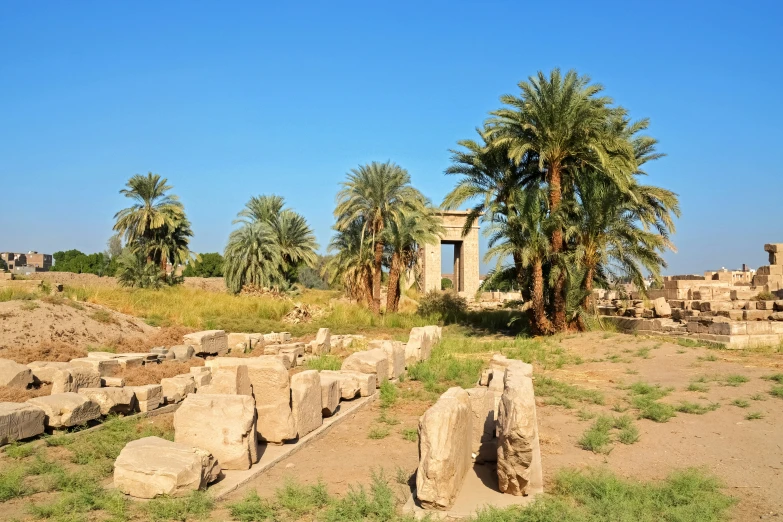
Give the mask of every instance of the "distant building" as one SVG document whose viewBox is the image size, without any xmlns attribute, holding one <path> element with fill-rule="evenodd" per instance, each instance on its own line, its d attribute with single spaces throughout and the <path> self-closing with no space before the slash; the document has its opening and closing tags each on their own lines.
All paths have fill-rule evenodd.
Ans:
<svg viewBox="0 0 783 522">
<path fill-rule="evenodd" d="M 26 254 L 22 253 L 4 252 L 0 252 L 0 257 L 6 264 L 9 271 L 15 271 L 21 273 L 42 272 L 50 270 L 53 264 L 52 255 L 48 254 L 41 254 L 35 251 L 31 251 Z"/>
<path fill-rule="evenodd" d="M 742 269 L 738 270 L 729 270 L 724 267 L 719 270 L 711 271 L 705 271 L 704 276 L 705 280 L 716 280 L 725 281 L 734 284 L 751 284 L 754 275 L 756 271 L 749 269 L 744 263 Z"/>
</svg>

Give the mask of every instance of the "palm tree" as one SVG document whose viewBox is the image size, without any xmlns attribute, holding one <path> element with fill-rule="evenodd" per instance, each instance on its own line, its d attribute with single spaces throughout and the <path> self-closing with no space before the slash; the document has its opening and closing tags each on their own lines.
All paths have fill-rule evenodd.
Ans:
<svg viewBox="0 0 783 522">
<path fill-rule="evenodd" d="M 304 265 L 312 267 L 317 261 L 316 249 L 318 248 L 313 231 L 309 226 L 305 218 L 293 210 L 284 209 L 272 223 L 275 240 L 281 256 L 281 269 L 289 280 L 295 278 L 297 267 Z"/>
<path fill-rule="evenodd" d="M 113 229 L 125 236 L 126 243 L 133 248 L 148 244 L 154 240 L 156 234 L 166 229 L 174 231 L 179 223 L 185 220 L 184 207 L 177 197 L 166 193 L 174 187 L 166 184 L 168 180 L 150 172 L 146 176 L 134 175 L 126 184 L 127 188 L 119 192 L 134 201 L 133 205 L 120 211 L 115 214 L 116 222 Z M 151 250 L 146 253 L 149 261 L 161 264 L 161 268 L 165 270 L 166 261 L 160 254 Z"/>
<path fill-rule="evenodd" d="M 434 208 L 425 203 L 425 212 L 411 211 L 402 213 L 398 219 L 392 219 L 385 231 L 384 241 L 390 253 L 386 312 L 397 312 L 401 293 L 399 281 L 401 274 L 416 264 L 419 246 L 437 241 L 443 232 L 441 221 Z"/>
<path fill-rule="evenodd" d="M 599 95 L 603 89 L 599 84 L 590 84 L 590 78 L 570 71 L 563 77 L 558 69 L 554 69 L 547 78 L 542 72 L 520 83 L 521 96 L 505 95 L 500 98 L 507 107 L 493 112 L 487 126 L 498 145 L 507 146 L 510 158 L 520 164 L 535 158 L 538 163 L 538 175 L 526 181 L 535 183 L 544 182 L 548 188 L 549 212 L 558 212 L 564 196 L 572 193 L 574 168 L 591 167 L 607 176 L 623 190 L 629 186 L 631 173 L 637 170 L 633 147 L 625 134 L 616 131 L 616 124 L 626 114 L 623 109 L 611 107 L 612 99 Z M 558 331 L 564 330 L 566 325 L 565 291 L 565 274 L 560 274 L 554 286 L 554 328 Z M 564 247 L 562 227 L 554 226 L 551 232 L 551 251 L 556 256 Z"/>
<path fill-rule="evenodd" d="M 236 294 L 240 292 L 243 286 L 250 284 L 260 287 L 270 287 L 278 285 L 284 280 L 279 269 L 283 261 L 275 241 L 274 232 L 268 224 L 263 222 L 246 224 L 231 233 L 224 254 L 225 261 L 224 278 L 229 291 Z"/>
<path fill-rule="evenodd" d="M 370 236 L 363 237 L 364 225 L 361 218 L 339 229 L 331 241 L 327 251 L 332 255 L 324 268 L 324 275 L 332 286 L 340 282 L 344 285 L 347 295 L 357 301 L 365 301 L 368 306 L 372 306 L 372 287 L 373 265 L 372 246 Z"/>
<path fill-rule="evenodd" d="M 337 229 L 341 230 L 358 221 L 362 226 L 359 246 L 363 248 L 364 236 L 371 236 L 373 244 L 374 260 L 372 286 L 372 309 L 375 314 L 380 313 L 380 290 L 384 244 L 382 232 L 391 220 L 400 218 L 403 212 L 409 210 L 423 210 L 421 194 L 410 185 L 410 177 L 406 170 L 391 162 L 381 163 L 373 162 L 368 165 L 362 165 L 350 171 L 337 196 L 337 206 L 335 210 L 336 224 Z"/>
</svg>

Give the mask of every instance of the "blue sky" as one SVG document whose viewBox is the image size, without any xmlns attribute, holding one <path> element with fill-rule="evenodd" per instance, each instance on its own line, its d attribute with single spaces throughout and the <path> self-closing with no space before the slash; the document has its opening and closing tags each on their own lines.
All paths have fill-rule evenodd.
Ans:
<svg viewBox="0 0 783 522">
<path fill-rule="evenodd" d="M 191 247 L 198 252 L 222 251 L 234 217 L 251 195 L 277 192 L 310 221 L 324 250 L 329 239 L 335 193 L 346 172 L 360 163 L 391 159 L 409 170 L 415 185 L 438 204 L 456 180 L 442 175 L 457 140 L 471 136 L 504 93 L 516 93 L 516 83 L 539 70 L 574 68 L 606 86 L 606 92 L 638 118 L 651 117 L 651 130 L 668 156 L 649 168 L 650 182 L 679 192 L 683 214 L 675 238 L 679 253 L 668 255 L 670 273 L 698 272 L 719 266 L 765 265 L 764 242 L 783 242 L 780 208 L 783 184 L 780 154 L 783 137 L 783 4 L 776 2 L 618 2 L 302 2 L 277 5 L 261 2 L 6 2 L 0 3 L 0 105 L 1 251 L 103 250 L 116 212 L 127 203 L 118 193 L 130 175 L 152 171 L 167 177 L 184 203 L 195 232 Z"/>
</svg>

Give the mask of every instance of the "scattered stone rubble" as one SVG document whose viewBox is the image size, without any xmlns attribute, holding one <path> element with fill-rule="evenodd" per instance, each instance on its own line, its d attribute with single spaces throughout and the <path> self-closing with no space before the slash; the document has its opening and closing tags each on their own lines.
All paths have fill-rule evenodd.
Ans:
<svg viewBox="0 0 783 522">
<path fill-rule="evenodd" d="M 783 340 L 783 243 L 765 245 L 764 249 L 769 255 L 770 265 L 760 267 L 751 278 L 749 272 L 707 272 L 705 276 L 664 276 L 663 288 L 647 290 L 648 301 L 632 291 L 630 299 L 621 299 L 613 292 L 597 291 L 598 309 L 602 321 L 611 322 L 622 331 L 682 337 L 722 344 L 730 348 L 740 348 L 763 345 L 776 345 Z"/>
</svg>

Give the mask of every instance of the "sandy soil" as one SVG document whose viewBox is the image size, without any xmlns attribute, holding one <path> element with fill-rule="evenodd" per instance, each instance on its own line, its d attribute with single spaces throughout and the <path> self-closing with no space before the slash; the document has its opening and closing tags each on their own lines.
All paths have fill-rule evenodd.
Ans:
<svg viewBox="0 0 783 522">
<path fill-rule="evenodd" d="M 537 368 L 536 373 L 588 388 L 602 390 L 607 400 L 604 406 L 578 404 L 572 409 L 546 404 L 542 397 L 537 399 L 545 481 L 549 486 L 556 470 L 566 467 L 606 467 L 622 476 L 642 480 L 662 479 L 673 471 L 688 467 L 703 467 L 721 478 L 726 486 L 726 493 L 739 499 L 731 514 L 734 520 L 747 520 L 783 514 L 783 401 L 767 394 L 772 385 L 760 377 L 782 370 L 783 359 L 780 355 L 768 356 L 702 348 L 686 348 L 658 340 L 616 334 L 608 338 L 596 333 L 567 338 L 561 341 L 564 348 L 590 362 L 554 370 Z M 379 407 L 359 413 L 307 448 L 297 453 L 231 496 L 230 501 L 238 500 L 254 488 L 262 496 L 271 496 L 288 475 L 307 485 L 323 479 L 331 493 L 342 494 L 352 485 L 369 484 L 372 470 L 383 469 L 394 483 L 399 469 L 410 476 L 417 466 L 417 445 L 402 439 L 401 429 L 416 427 L 418 417 L 428 405 L 419 402 L 397 405 L 391 414 L 401 421 L 384 440 L 370 440 L 367 435 L 378 423 Z M 615 403 L 623 404 L 628 392 L 623 388 L 638 380 L 675 389 L 661 401 L 675 405 L 684 400 L 703 404 L 720 403 L 718 410 L 701 415 L 681 413 L 664 424 L 642 419 L 635 421 L 642 438 L 636 443 L 628 446 L 617 443 L 608 454 L 595 454 L 577 447 L 577 441 L 593 421 L 579 419 L 576 412 L 581 408 L 595 414 L 620 415 L 611 409 Z M 702 375 L 712 379 L 706 392 L 686 392 L 689 383 Z M 720 377 L 736 373 L 750 379 L 736 387 L 721 384 Z M 746 421 L 745 417 L 750 411 L 763 413 L 764 419 Z M 751 407 L 741 408 L 730 404 L 735 399 L 746 399 Z M 638 349 L 649 348 L 648 358 L 637 354 Z M 226 513 L 222 506 L 214 518 L 220 520 Z M 619 362 L 606 360 L 614 354 Z M 757 395 L 764 400 L 752 400 Z"/>
</svg>

